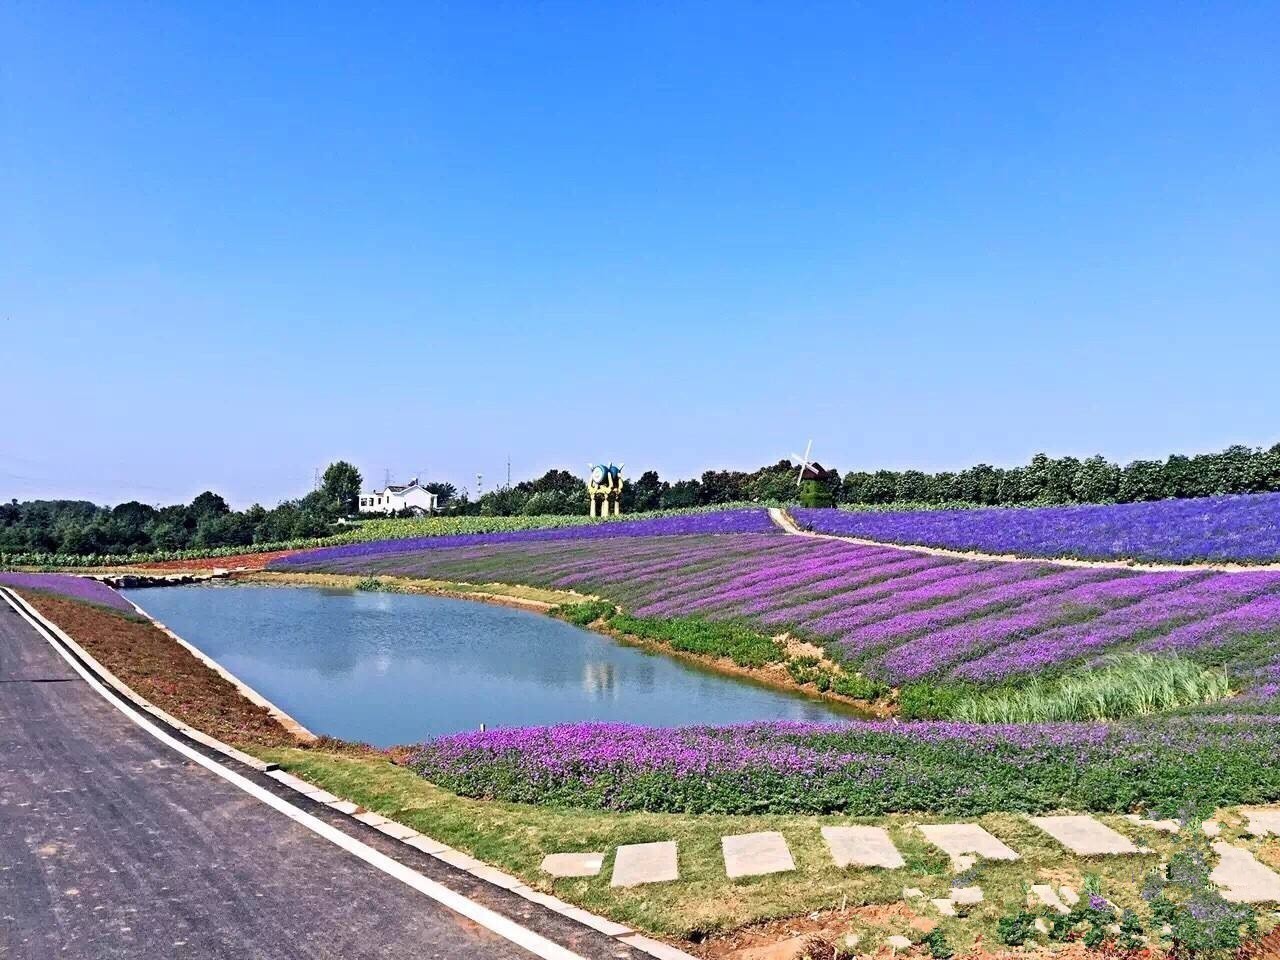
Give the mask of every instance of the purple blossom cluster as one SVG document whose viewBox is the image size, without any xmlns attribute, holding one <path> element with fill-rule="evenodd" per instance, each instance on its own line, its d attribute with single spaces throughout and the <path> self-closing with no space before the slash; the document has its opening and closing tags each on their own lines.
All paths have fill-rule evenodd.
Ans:
<svg viewBox="0 0 1280 960">
<path fill-rule="evenodd" d="M 603 539 L 751 533 L 780 533 L 764 509 L 742 508 L 721 511 L 604 522 L 577 526 L 472 534 L 431 536 L 362 542 L 300 551 L 271 560 L 270 569 L 309 568 L 318 563 L 412 553 L 421 551 L 506 543 L 521 544 L 555 541 L 578 541 Z"/>
<path fill-rule="evenodd" d="M 816 531 L 904 545 L 918 545 L 1032 557 L 1070 557 L 1090 559 L 1129 559 L 1151 562 L 1225 561 L 1248 562 L 1280 561 L 1280 492 L 1168 500 L 1129 504 L 924 511 L 854 511 L 797 508 L 791 511 L 799 524 Z"/>
<path fill-rule="evenodd" d="M 370 555 L 319 551 L 293 558 L 290 568 L 354 574 L 385 574 L 483 583 L 506 582 L 575 590 L 604 597 L 643 617 L 701 616 L 710 619 L 738 619 L 773 634 L 785 631 L 820 642 L 851 665 L 893 683 L 948 676 L 988 682 L 1061 668 L 1113 651 L 1158 643 L 1163 636 L 1185 651 L 1202 642 L 1219 646 L 1241 635 L 1270 631 L 1278 636 L 1274 654 L 1267 646 L 1262 660 L 1280 656 L 1280 573 L 1265 571 L 1221 573 L 1064 567 L 1040 562 L 994 562 L 932 556 L 886 546 L 745 532 L 730 536 L 627 536 L 609 539 L 531 540 L 457 544 L 450 549 L 401 550 Z"/>
<path fill-rule="evenodd" d="M 0 572 L 0 585 L 49 593 L 62 597 L 97 604 L 128 613 L 135 613 L 134 608 L 112 588 L 98 581 L 84 577 L 62 574 L 44 573 Z"/>
</svg>

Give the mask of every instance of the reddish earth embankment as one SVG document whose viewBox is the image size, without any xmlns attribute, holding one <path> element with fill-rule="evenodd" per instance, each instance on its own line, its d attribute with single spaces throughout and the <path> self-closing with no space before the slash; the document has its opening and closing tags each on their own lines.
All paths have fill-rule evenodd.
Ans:
<svg viewBox="0 0 1280 960">
<path fill-rule="evenodd" d="M 274 559 L 282 557 L 298 552 L 297 550 L 281 550 L 251 553 L 170 561 L 160 561 L 135 565 L 136 569 L 160 572 L 178 572 L 211 571 L 217 569 L 235 570 L 240 569 L 252 571 L 262 570 Z"/>
<path fill-rule="evenodd" d="M 266 709 L 247 700 L 234 685 L 146 619 L 34 590 L 17 590 L 19 594 L 49 620 L 56 624 L 126 685 L 162 710 L 228 744 L 298 745 L 296 740 Z"/>
</svg>

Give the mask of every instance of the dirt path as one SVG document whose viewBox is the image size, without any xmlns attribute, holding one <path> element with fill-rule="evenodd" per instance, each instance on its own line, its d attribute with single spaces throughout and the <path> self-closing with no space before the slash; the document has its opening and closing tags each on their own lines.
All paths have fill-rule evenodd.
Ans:
<svg viewBox="0 0 1280 960">
<path fill-rule="evenodd" d="M 924 554 L 968 560 L 1019 563 L 1039 563 L 1066 566 L 1107 569 L 1123 569 L 1152 572 L 1181 572 L 1198 570 L 1224 572 L 1280 571 L 1280 563 L 1256 564 L 1211 563 L 1161 564 L 1144 563 L 1132 560 L 1085 560 L 1074 558 L 1054 558 L 985 553 L 919 545 L 909 545 L 844 535 L 806 531 L 799 527 L 786 508 L 769 508 L 769 517 L 780 529 L 789 534 L 817 539 L 841 541 L 865 546 L 890 547 Z"/>
</svg>

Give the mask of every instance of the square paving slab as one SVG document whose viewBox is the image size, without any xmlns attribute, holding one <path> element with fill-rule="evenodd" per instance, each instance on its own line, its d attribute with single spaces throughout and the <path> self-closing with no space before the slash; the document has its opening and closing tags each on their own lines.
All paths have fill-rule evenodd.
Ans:
<svg viewBox="0 0 1280 960">
<path fill-rule="evenodd" d="M 545 857 L 541 865 L 542 871 L 556 877 L 589 877 L 598 875 L 602 867 L 604 853 L 565 853 L 551 854 Z"/>
<path fill-rule="evenodd" d="M 722 846 L 726 872 L 729 879 L 791 871 L 796 868 L 790 851 L 782 834 L 777 832 L 760 832 L 722 837 Z"/>
<path fill-rule="evenodd" d="M 1090 816 L 1077 815 L 1069 816 L 1032 817 L 1031 821 L 1069 850 L 1078 855 L 1086 856 L 1120 854 L 1134 854 L 1140 852 L 1138 847 L 1126 837 Z"/>
<path fill-rule="evenodd" d="M 821 831 L 836 865 L 843 868 L 852 865 L 893 869 L 904 867 L 905 862 L 884 828 L 868 826 L 822 826 Z"/>
<path fill-rule="evenodd" d="M 617 849 L 611 882 L 613 887 L 627 887 L 650 883 L 674 881 L 678 879 L 677 845 L 675 841 L 623 845 Z"/>
<path fill-rule="evenodd" d="M 1247 903 L 1280 902 L 1280 876 L 1260 862 L 1247 850 L 1219 841 L 1212 844 L 1213 851 L 1219 855 L 1219 861 L 1210 874 L 1210 880 L 1218 885 L 1224 898 L 1231 901 Z"/>
<path fill-rule="evenodd" d="M 1013 861 L 1019 859 L 1019 855 L 978 824 L 945 824 L 923 825 L 919 828 L 928 840 L 955 860 L 967 854 L 975 854 L 980 857 L 991 860 Z"/>
<path fill-rule="evenodd" d="M 1280 834 L 1280 808 L 1243 808 L 1239 811 L 1246 818 L 1248 834 L 1261 837 L 1273 834 Z"/>
</svg>

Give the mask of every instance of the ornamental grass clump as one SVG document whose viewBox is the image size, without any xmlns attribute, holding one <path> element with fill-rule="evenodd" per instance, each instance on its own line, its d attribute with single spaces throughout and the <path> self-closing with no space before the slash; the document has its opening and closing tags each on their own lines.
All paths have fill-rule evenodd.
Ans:
<svg viewBox="0 0 1280 960">
<path fill-rule="evenodd" d="M 1096 668 L 1077 670 L 1052 680 L 1035 678 L 1013 688 L 971 693 L 948 706 L 947 714 L 951 719 L 981 723 L 1033 723 L 1113 720 L 1218 702 L 1232 695 L 1231 681 L 1224 670 L 1208 668 L 1180 657 L 1143 654 L 1124 654 L 1109 658 Z"/>
</svg>

